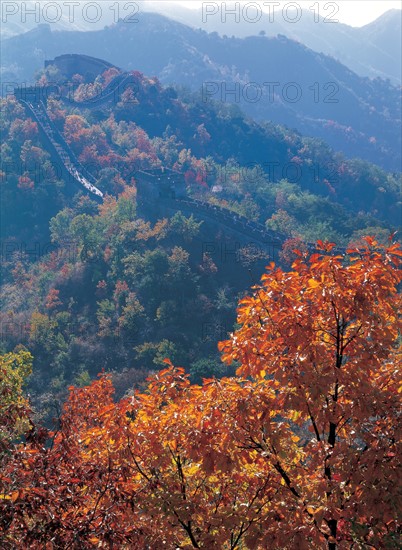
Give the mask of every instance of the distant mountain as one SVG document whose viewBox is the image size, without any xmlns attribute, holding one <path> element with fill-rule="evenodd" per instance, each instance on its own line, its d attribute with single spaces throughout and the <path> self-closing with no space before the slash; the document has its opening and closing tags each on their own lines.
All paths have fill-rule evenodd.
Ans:
<svg viewBox="0 0 402 550">
<path fill-rule="evenodd" d="M 275 11 L 270 19 L 265 7 L 265 12 L 258 13 L 253 2 L 243 16 L 243 2 L 240 8 L 240 16 L 237 22 L 234 15 L 223 16 L 223 9 L 218 8 L 217 13 L 204 16 L 201 9 L 197 10 L 188 8 L 169 1 L 164 2 L 139 0 L 130 8 L 129 4 L 121 6 L 116 10 L 115 3 L 106 0 L 102 2 L 99 19 L 88 19 L 79 8 L 74 8 L 74 16 L 72 21 L 67 3 L 62 3 L 59 9 L 60 13 L 56 14 L 54 7 L 46 10 L 33 0 L 28 0 L 24 3 L 27 14 L 24 24 L 21 20 L 22 6 L 16 12 L 3 17 L 0 33 L 2 39 L 9 38 L 29 31 L 36 27 L 37 22 L 43 23 L 50 22 L 53 30 L 86 31 L 96 31 L 117 21 L 118 16 L 129 18 L 131 9 L 132 20 L 137 18 L 137 10 L 140 15 L 145 12 L 158 12 L 184 24 L 210 32 L 217 32 L 223 35 L 241 37 L 256 35 L 263 31 L 268 36 L 284 35 L 303 44 L 316 51 L 332 56 L 361 76 L 388 78 L 395 84 L 401 84 L 402 58 L 402 10 L 391 9 L 368 25 L 358 28 L 336 22 L 337 14 L 321 5 L 319 13 L 306 9 L 293 16 L 290 9 L 287 13 L 291 22 L 287 22 L 281 10 Z M 229 1 L 225 3 L 227 12 L 234 9 Z M 36 8 L 37 16 L 32 15 Z"/>
<path fill-rule="evenodd" d="M 51 31 L 49 25 L 3 41 L 3 83 L 23 82 L 32 79 L 34 71 L 42 67 L 44 59 L 71 52 L 101 57 L 125 69 L 138 70 L 158 77 L 162 83 L 183 86 L 202 93 L 205 102 L 211 99 L 236 103 L 254 118 L 284 124 L 305 134 L 325 139 L 329 144 L 349 157 L 361 157 L 393 171 L 400 170 L 401 137 L 400 132 L 400 90 L 381 79 L 372 80 L 360 77 L 332 58 L 315 52 L 299 43 L 282 36 L 276 38 L 256 36 L 243 39 L 222 37 L 217 34 L 194 29 L 158 14 L 141 13 L 138 24 L 119 23 L 99 31 L 87 32 Z"/>
<path fill-rule="evenodd" d="M 28 32 L 36 28 L 38 24 L 42 25 L 50 22 L 54 30 L 76 30 L 89 31 L 103 28 L 107 24 L 112 24 L 114 13 L 111 9 L 103 9 L 99 12 L 102 16 L 99 21 L 94 21 L 97 12 L 95 12 L 96 6 L 93 8 L 92 12 L 84 10 L 67 2 L 40 3 L 35 0 L 26 0 L 22 3 L 4 3 L 4 10 L 2 10 L 2 23 L 0 27 L 0 37 L 4 39 Z"/>
<path fill-rule="evenodd" d="M 362 67 L 361 71 L 356 65 L 354 70 L 359 74 L 364 74 L 362 71 L 364 67 L 370 68 L 369 76 L 377 74 L 380 76 L 387 76 L 393 81 L 401 82 L 402 60 L 402 45 L 401 38 L 402 16 L 402 11 L 394 9 L 387 12 L 375 21 L 357 30 L 361 38 L 359 48 L 354 55 L 358 58 Z M 347 61 L 340 58 L 344 63 L 348 64 Z M 349 67 L 353 68 L 352 60 Z"/>
<path fill-rule="evenodd" d="M 225 20 L 221 11 L 204 17 L 204 24 L 202 10 L 189 9 L 179 6 L 172 7 L 169 3 L 150 2 L 148 8 L 152 8 L 194 28 L 201 28 L 208 32 L 217 32 L 223 35 L 241 37 L 256 35 L 263 31 L 268 36 L 284 35 L 303 44 L 316 51 L 332 56 L 361 76 L 388 78 L 395 84 L 401 84 L 402 58 L 402 11 L 397 9 L 390 10 L 371 23 L 359 28 L 340 23 L 332 23 L 336 18 L 336 14 L 332 15 L 327 14 L 327 20 L 308 10 L 301 10 L 299 14 L 293 16 L 289 11 L 289 19 L 301 18 L 294 23 L 286 22 L 281 12 L 275 12 L 270 23 L 269 14 L 263 14 L 258 22 L 252 22 L 259 17 L 258 12 L 251 9 L 239 18 L 237 23 L 234 16 L 227 15 Z M 323 8 L 320 13 L 325 16 Z"/>
</svg>

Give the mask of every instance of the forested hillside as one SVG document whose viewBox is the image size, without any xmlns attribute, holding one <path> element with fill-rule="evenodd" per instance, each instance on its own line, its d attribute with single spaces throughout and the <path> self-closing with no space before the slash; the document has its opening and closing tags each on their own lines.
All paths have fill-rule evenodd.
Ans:
<svg viewBox="0 0 402 550">
<path fill-rule="evenodd" d="M 44 26 L 4 41 L 3 80 L 10 83 L 32 81 L 35 70 L 41 69 L 44 59 L 74 52 L 103 58 L 126 70 L 139 70 L 148 75 L 156 75 L 164 85 L 184 86 L 199 93 L 205 103 L 213 99 L 225 103 L 234 103 L 260 121 L 272 121 L 295 129 L 305 135 L 322 138 L 335 149 L 343 152 L 348 158 L 361 157 L 391 171 L 401 171 L 401 140 L 399 128 L 401 118 L 400 89 L 379 78 L 372 80 L 358 76 L 335 59 L 316 52 L 297 42 L 283 37 L 253 36 L 241 39 L 197 30 L 157 14 L 142 13 L 138 15 L 138 23 L 132 24 L 121 21 L 102 30 L 89 32 L 53 31 L 50 26 Z"/>
<path fill-rule="evenodd" d="M 68 383 L 85 384 L 103 368 L 121 378 L 122 390 L 160 366 L 165 356 L 188 366 L 195 381 L 201 376 L 221 372 L 215 341 L 224 338 L 234 325 L 237 299 L 257 278 L 270 259 L 291 262 L 293 246 L 328 238 L 341 246 L 358 241 L 362 234 L 375 233 L 383 241 L 397 227 L 400 206 L 397 180 L 377 167 L 360 160 L 347 160 L 324 144 L 272 124 L 260 125 L 248 119 L 236 107 L 204 102 L 189 94 L 179 99 L 174 89 L 162 87 L 158 81 L 133 72 L 129 87 L 117 88 L 110 102 L 95 102 L 120 79 L 119 70 L 109 69 L 92 84 L 75 75 L 75 84 L 64 84 L 46 102 L 47 115 L 79 163 L 95 177 L 96 186 L 106 197 L 100 206 L 91 194 L 80 192 L 60 171 L 62 160 L 47 150 L 47 140 L 26 104 L 10 96 L 2 102 L 4 140 L 2 182 L 4 247 L 2 317 L 4 352 L 22 343 L 34 354 L 34 369 L 30 384 L 43 405 L 43 390 L 55 394 L 65 389 Z M 139 184 L 143 170 L 170 168 L 184 177 L 185 197 L 213 208 L 193 210 L 193 204 L 151 195 Z M 36 90 L 44 90 L 48 79 L 57 77 L 57 69 L 51 65 L 42 73 Z M 267 230 L 264 244 L 251 227 L 231 223 L 243 219 Z M 287 252 L 280 252 L 275 235 L 290 239 Z"/>
</svg>

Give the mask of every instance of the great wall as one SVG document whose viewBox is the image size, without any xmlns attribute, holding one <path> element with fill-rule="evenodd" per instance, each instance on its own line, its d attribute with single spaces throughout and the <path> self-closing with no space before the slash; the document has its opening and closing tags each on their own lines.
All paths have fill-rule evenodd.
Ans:
<svg viewBox="0 0 402 550">
<path fill-rule="evenodd" d="M 184 175 L 166 168 L 156 170 L 137 171 L 134 176 L 140 191 L 142 189 L 140 200 L 144 203 L 153 203 L 159 199 L 171 212 L 180 210 L 185 214 L 193 214 L 196 218 L 206 222 L 212 222 L 249 239 L 263 249 L 278 250 L 288 237 L 277 232 L 267 231 L 264 225 L 253 221 L 228 209 L 203 201 L 190 198 L 185 192 Z M 96 187 L 96 179 L 79 161 L 47 113 L 46 100 L 49 94 L 55 91 L 55 87 L 35 87 L 15 88 L 14 94 L 39 126 L 42 136 L 55 160 L 59 161 L 63 169 L 76 188 L 91 194 L 96 201 L 101 202 L 105 199 L 103 192 Z M 102 91 L 100 95 L 92 99 L 78 102 L 72 98 L 59 93 L 59 99 L 75 108 L 94 109 L 115 103 L 126 89 L 134 83 L 133 74 L 121 71 Z M 109 68 L 121 69 L 101 60 L 76 54 L 59 56 L 54 60 L 45 62 L 45 67 L 54 64 L 63 71 L 65 78 L 71 78 L 75 73 L 85 74 L 88 81 L 94 80 L 98 74 Z M 345 254 L 345 248 L 337 247 L 332 250 L 337 254 Z M 316 245 L 312 243 L 307 243 L 308 250 L 315 251 Z"/>
</svg>

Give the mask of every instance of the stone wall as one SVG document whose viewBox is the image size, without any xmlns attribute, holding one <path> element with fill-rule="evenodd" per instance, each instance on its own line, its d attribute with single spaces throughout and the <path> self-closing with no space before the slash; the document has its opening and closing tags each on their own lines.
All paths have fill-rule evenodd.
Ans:
<svg viewBox="0 0 402 550">
<path fill-rule="evenodd" d="M 84 77 L 86 82 L 93 82 L 97 76 L 101 74 L 106 70 L 115 66 L 103 60 L 88 56 L 79 54 L 67 54 L 56 57 L 54 60 L 45 60 L 45 67 L 52 65 L 56 66 L 59 70 L 67 79 L 71 79 L 74 74 L 80 74 Z"/>
</svg>

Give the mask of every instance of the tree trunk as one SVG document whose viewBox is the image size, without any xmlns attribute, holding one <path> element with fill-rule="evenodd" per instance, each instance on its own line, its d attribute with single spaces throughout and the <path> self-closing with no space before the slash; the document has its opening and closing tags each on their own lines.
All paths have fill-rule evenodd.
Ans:
<svg viewBox="0 0 402 550">
<path fill-rule="evenodd" d="M 337 530 L 337 520 L 332 519 L 327 522 L 331 532 L 331 537 L 336 540 Z M 336 550 L 337 545 L 336 542 L 332 542 L 328 541 L 328 550 Z"/>
</svg>

